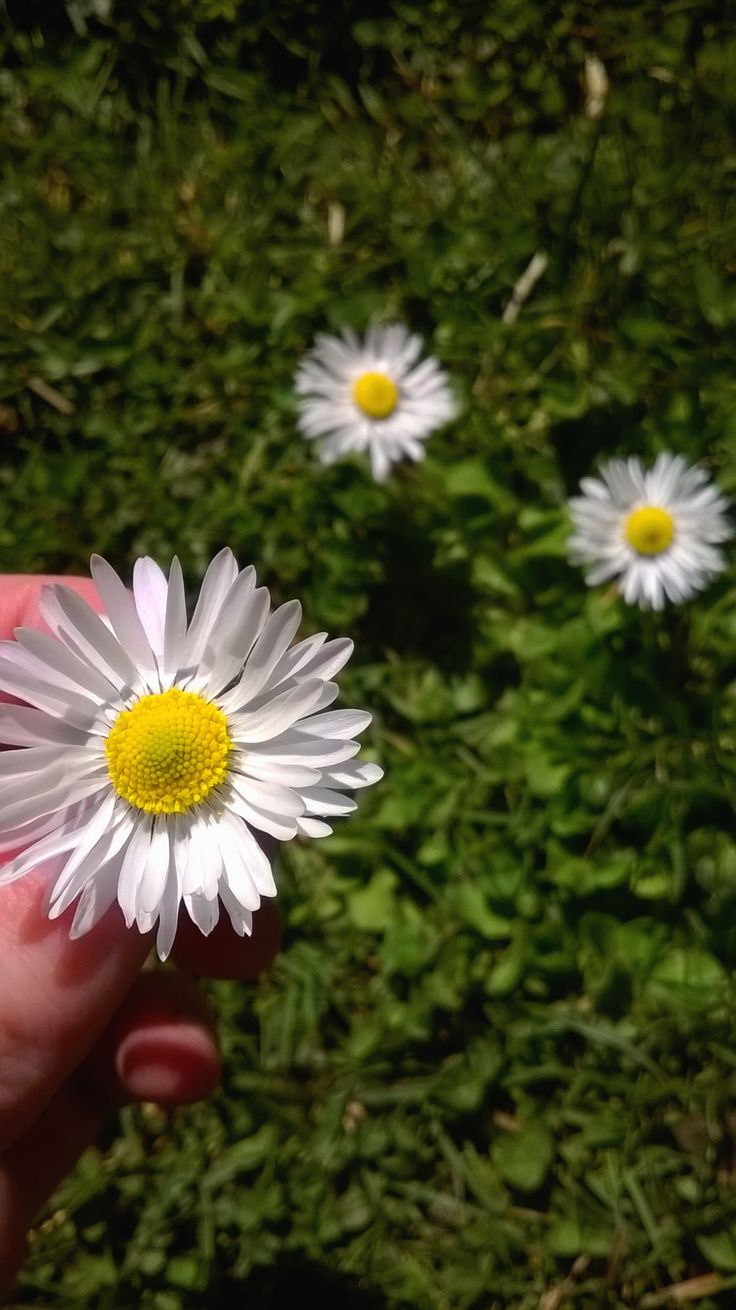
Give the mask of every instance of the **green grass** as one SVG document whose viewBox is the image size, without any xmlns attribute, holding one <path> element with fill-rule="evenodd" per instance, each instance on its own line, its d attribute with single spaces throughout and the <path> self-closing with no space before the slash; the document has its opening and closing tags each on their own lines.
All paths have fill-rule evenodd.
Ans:
<svg viewBox="0 0 736 1310">
<path fill-rule="evenodd" d="M 707 3 L 395 3 L 375 4 L 71 1 L 55 25 L 14 14 L 3 38 L 0 215 L 5 370 L 0 391 L 0 567 L 83 573 L 93 549 L 127 572 L 137 554 L 180 555 L 193 582 L 223 543 L 257 566 L 277 599 L 302 598 L 306 631 L 350 632 L 357 648 L 343 695 L 376 713 L 371 744 L 388 775 L 331 840 L 287 848 L 280 866 L 286 949 L 258 989 L 215 985 L 225 1056 L 224 1089 L 212 1103 L 172 1117 L 133 1110 L 63 1186 L 34 1237 L 18 1304 L 69 1307 L 278 1307 L 311 1293 L 326 1305 L 403 1310 L 667 1310 L 666 1286 L 709 1273 L 697 1310 L 732 1307 L 736 1277 L 734 962 L 736 958 L 736 592 L 734 568 L 688 608 L 657 617 L 629 610 L 606 589 L 590 592 L 565 559 L 565 498 L 602 455 L 677 450 L 708 465 L 725 491 L 736 495 L 736 336 L 734 158 L 736 31 Z M 423 333 L 454 378 L 462 415 L 431 442 L 426 463 L 402 468 L 380 489 L 358 460 L 323 470 L 296 431 L 291 375 L 315 331 L 398 316 Z M 513 326 L 501 322 L 513 286 L 538 249 L 550 266 Z M 603 118 L 584 115 L 584 54 L 602 58 L 612 86 Z"/>
</svg>

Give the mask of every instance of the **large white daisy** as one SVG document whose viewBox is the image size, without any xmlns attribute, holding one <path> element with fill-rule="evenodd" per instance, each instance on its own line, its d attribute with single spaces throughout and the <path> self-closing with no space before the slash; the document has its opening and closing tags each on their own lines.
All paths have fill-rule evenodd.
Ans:
<svg viewBox="0 0 736 1310">
<path fill-rule="evenodd" d="M 580 495 L 569 502 L 574 528 L 569 544 L 571 562 L 585 566 L 587 584 L 593 585 L 616 576 L 625 601 L 645 608 L 662 609 L 666 599 L 681 603 L 706 585 L 724 566 L 723 554 L 716 546 L 733 535 L 725 514 L 730 505 L 701 468 L 690 466 L 682 456 L 662 453 L 649 471 L 644 469 L 638 458 L 614 459 L 602 466 L 600 478 L 582 478 Z"/>
<path fill-rule="evenodd" d="M 315 346 L 300 365 L 294 384 L 301 399 L 298 424 L 306 439 L 321 438 L 317 452 L 323 463 L 332 463 L 344 454 L 368 451 L 375 480 L 384 482 L 394 462 L 406 457 L 415 461 L 424 457 L 424 443 L 431 432 L 453 418 L 456 408 L 446 375 L 435 358 L 426 356 L 419 364 L 423 341 L 400 324 L 370 327 L 363 341 L 350 329 L 344 329 L 340 337 L 319 333 Z"/>
<path fill-rule="evenodd" d="M 28 628 L 16 629 L 16 641 L 0 642 L 0 687 L 26 703 L 0 705 L 0 742 L 25 749 L 0 753 L 0 852 L 26 848 L 0 873 L 0 886 L 15 880 L 47 860 L 56 865 L 48 897 L 49 917 L 57 917 L 79 896 L 70 935 L 85 934 L 117 898 L 128 925 L 147 933 L 158 922 L 157 951 L 165 959 L 173 943 L 181 901 L 204 934 L 214 928 L 221 903 L 239 934 L 249 933 L 261 897 L 276 894 L 270 864 L 253 832 L 288 841 L 298 834 L 317 837 L 332 831 L 324 819 L 354 810 L 353 790 L 377 781 L 383 774 L 376 764 L 354 762 L 360 746 L 353 738 L 368 726 L 371 716 L 360 710 L 325 711 L 339 693 L 331 678 L 349 659 L 353 642 L 318 634 L 292 645 L 302 614 L 297 600 L 272 611 L 268 589 L 257 586 L 254 568 L 240 570 L 230 549 L 223 549 L 207 568 L 191 623 L 187 619 L 182 571 L 176 558 L 167 577 L 151 558 L 135 564 L 132 597 L 108 562 L 94 555 L 90 569 L 107 615 L 104 621 L 72 589 L 57 585 L 45 588 L 40 608 L 54 636 Z"/>
</svg>

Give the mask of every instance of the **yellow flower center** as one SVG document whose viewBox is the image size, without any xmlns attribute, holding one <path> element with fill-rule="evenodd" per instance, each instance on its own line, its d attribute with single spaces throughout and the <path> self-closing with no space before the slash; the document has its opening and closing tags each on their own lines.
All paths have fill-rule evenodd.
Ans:
<svg viewBox="0 0 736 1310">
<path fill-rule="evenodd" d="M 645 506 L 633 510 L 625 521 L 625 534 L 627 542 L 640 554 L 649 556 L 658 554 L 666 550 L 672 542 L 674 534 L 674 521 L 672 515 L 661 507 Z"/>
<path fill-rule="evenodd" d="M 353 398 L 358 407 L 369 417 L 375 419 L 384 419 L 390 416 L 396 407 L 399 397 L 399 389 L 389 376 L 380 372 L 365 372 L 353 383 Z"/>
<path fill-rule="evenodd" d="M 226 776 L 232 743 L 228 733 L 227 721 L 220 709 L 193 693 L 175 689 L 143 696 L 131 709 L 121 712 L 112 727 L 105 744 L 109 774 L 117 793 L 135 807 L 150 814 L 181 813 L 203 800 Z"/>
</svg>

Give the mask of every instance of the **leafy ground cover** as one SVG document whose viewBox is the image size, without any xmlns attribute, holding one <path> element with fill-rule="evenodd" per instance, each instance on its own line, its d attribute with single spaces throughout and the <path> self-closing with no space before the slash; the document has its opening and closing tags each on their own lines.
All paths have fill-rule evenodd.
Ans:
<svg viewBox="0 0 736 1310">
<path fill-rule="evenodd" d="M 286 848 L 280 865 L 285 951 L 257 991 L 216 984 L 226 1063 L 224 1089 L 212 1104 L 169 1118 L 154 1109 L 129 1111 L 61 1189 L 35 1234 L 17 1304 L 178 1310 L 241 1300 L 276 1308 L 297 1293 L 379 1310 L 644 1310 L 683 1304 L 725 1310 L 736 1289 L 736 1061 L 732 975 L 736 954 L 736 592 L 734 568 L 689 607 L 657 617 L 626 609 L 611 590 L 588 591 L 565 557 L 565 498 L 602 455 L 676 450 L 702 462 L 736 496 L 736 431 L 733 146 L 736 29 L 709 3 L 372 3 L 73 0 L 56 17 L 13 3 L 3 37 L 0 206 L 4 370 L 0 398 L 0 566 L 82 573 L 95 549 L 124 571 L 143 550 L 166 562 L 175 550 L 195 577 L 223 543 L 257 565 L 277 599 L 302 598 L 306 631 L 350 632 L 357 644 L 345 701 L 375 710 L 372 746 L 388 776 L 333 839 Z M 323 470 L 296 431 L 291 375 L 316 331 L 376 316 L 410 322 L 454 376 L 461 417 L 431 441 L 427 460 L 378 488 L 358 461 Z M 501 317 L 520 275 L 538 250 L 549 266 L 514 323 Z M 585 55 L 601 59 L 611 84 L 603 114 L 585 113 Z"/>
</svg>

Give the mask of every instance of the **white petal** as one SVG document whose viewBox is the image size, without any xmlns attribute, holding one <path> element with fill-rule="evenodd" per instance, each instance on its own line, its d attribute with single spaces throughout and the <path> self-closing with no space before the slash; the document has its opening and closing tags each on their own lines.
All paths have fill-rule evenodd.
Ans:
<svg viewBox="0 0 736 1310">
<path fill-rule="evenodd" d="M 232 551 L 226 547 L 217 554 L 208 566 L 204 576 L 190 626 L 188 630 L 183 658 L 183 666 L 188 670 L 195 671 L 209 642 L 216 633 L 223 603 L 238 574 L 238 566 Z"/>
<path fill-rule="evenodd" d="M 208 900 L 200 894 L 184 895 L 184 903 L 191 918 L 204 936 L 208 936 L 216 925 L 219 918 L 219 903 L 217 897 L 212 900 Z"/>
<path fill-rule="evenodd" d="M 138 888 L 137 899 L 137 913 L 152 914 L 156 913 L 165 887 L 169 864 L 169 834 L 166 820 L 158 816 L 154 821 L 152 834 Z"/>
<path fill-rule="evenodd" d="M 356 803 L 354 799 L 325 787 L 315 787 L 304 790 L 303 795 L 308 815 L 343 815 L 356 810 Z"/>
<path fill-rule="evenodd" d="M 47 744 L 72 745 L 84 745 L 88 739 L 86 734 L 56 718 L 53 718 L 42 711 L 25 706 L 20 706 L 12 705 L 0 705 L 0 742 L 9 745 L 28 747 Z"/>
<path fill-rule="evenodd" d="M 372 762 L 357 762 L 338 768 L 332 768 L 324 771 L 324 781 L 330 786 L 335 786 L 348 789 L 355 789 L 375 784 L 384 776 L 383 768 Z"/>
<path fill-rule="evenodd" d="M 299 794 L 287 787 L 250 778 L 232 772 L 228 780 L 233 789 L 245 800 L 256 808 L 281 817 L 295 817 L 304 812 L 304 806 Z"/>
<path fill-rule="evenodd" d="M 31 798 L 42 799 L 51 793 L 64 795 L 64 790 L 83 780 L 100 777 L 109 782 L 104 761 L 98 754 L 78 748 L 37 747 L 19 751 L 8 752 L 16 766 L 12 781 L 6 780 L 3 789 L 3 818 L 8 822 L 14 821 L 7 817 L 13 814 L 15 806 Z M 56 752 L 69 752 L 65 757 L 65 767 L 61 769 L 55 759 L 50 763 L 25 772 L 22 766 L 23 759 L 29 755 L 31 750 Z"/>
<path fill-rule="evenodd" d="M 201 894 L 207 902 L 216 897 L 218 884 L 221 874 L 221 858 L 214 831 L 214 822 L 212 826 L 205 816 L 194 822 L 190 831 L 190 853 L 184 888 L 185 893 Z"/>
<path fill-rule="evenodd" d="M 164 627 L 168 587 L 165 575 L 158 565 L 149 556 L 137 560 L 134 566 L 133 581 L 133 589 L 136 608 L 150 646 L 157 660 L 163 660 L 164 642 Z"/>
<path fill-rule="evenodd" d="M 386 481 L 394 461 L 391 454 L 385 445 L 376 440 L 371 442 L 369 449 L 372 473 L 375 481 L 381 483 Z"/>
<path fill-rule="evenodd" d="M 105 777 L 99 778 L 82 778 L 71 782 L 66 781 L 56 788 L 41 795 L 31 794 L 3 810 L 3 823 L 9 827 L 16 827 L 66 808 L 109 787 L 109 779 Z"/>
<path fill-rule="evenodd" d="M 311 768 L 318 768 L 343 762 L 354 757 L 360 751 L 360 743 L 348 740 L 323 740 L 315 736 L 310 736 L 296 729 L 291 729 L 268 742 L 249 746 L 244 752 L 245 758 L 251 763 L 256 760 L 277 763 L 302 765 Z M 239 734 L 233 731 L 233 739 L 236 743 L 240 742 Z"/>
<path fill-rule="evenodd" d="M 268 782 L 274 782 L 286 787 L 301 787 L 318 784 L 323 774 L 320 769 L 293 763 L 280 763 L 258 755 L 253 751 L 247 753 L 233 765 L 233 768 L 249 777 Z"/>
<path fill-rule="evenodd" d="M 312 716 L 300 722 L 298 730 L 303 733 L 330 739 L 343 739 L 352 738 L 363 731 L 370 725 L 372 718 L 370 713 L 360 710 L 338 710 Z"/>
<path fill-rule="evenodd" d="M 0 655 L 0 685 L 6 693 L 27 701 L 33 706 L 68 724 L 84 731 L 99 733 L 107 730 L 107 726 L 100 718 L 96 703 L 81 693 L 75 693 L 21 671 Z"/>
<path fill-rule="evenodd" d="M 250 875 L 260 896 L 273 897 L 277 892 L 269 859 L 246 823 L 232 813 L 227 813 L 225 819 L 237 833 L 238 840 L 243 850 Z"/>
<path fill-rule="evenodd" d="M 107 865 L 108 861 L 121 854 L 131 831 L 131 823 L 121 823 L 115 831 L 105 833 L 76 865 L 73 873 L 69 876 L 67 864 L 49 896 L 52 902 L 48 912 L 51 919 L 59 917 L 68 907 L 89 881 L 97 878 L 101 869 Z"/>
<path fill-rule="evenodd" d="M 45 745 L 18 750 L 9 750 L 0 752 L 0 779 L 16 780 L 29 775 L 37 775 L 41 770 L 56 769 L 62 777 L 65 770 L 69 769 L 78 777 L 88 770 L 91 762 L 98 763 L 105 757 L 90 751 L 86 745 L 69 746 Z"/>
<path fill-rule="evenodd" d="M 242 908 L 225 881 L 221 881 L 219 895 L 234 930 L 239 936 L 252 935 L 252 913 Z"/>
<path fill-rule="evenodd" d="M 136 918 L 138 906 L 138 892 L 141 880 L 147 861 L 148 850 L 152 840 L 153 822 L 149 816 L 141 816 L 134 827 L 123 858 L 118 883 L 118 899 L 127 927 L 131 927 Z"/>
<path fill-rule="evenodd" d="M 89 816 L 83 827 L 79 831 L 73 851 L 66 862 L 51 895 L 55 901 L 71 882 L 77 870 L 96 847 L 101 838 L 115 836 L 115 844 L 108 854 L 112 854 L 124 844 L 132 828 L 132 821 L 125 810 L 121 807 L 115 794 L 111 793 L 102 800 Z"/>
<path fill-rule="evenodd" d="M 63 823 L 77 815 L 82 807 L 78 806 L 55 812 L 44 818 L 30 821 L 23 825 L 13 828 L 3 828 L 0 840 L 0 853 L 5 854 L 11 851 L 23 851 L 32 843 L 54 831 Z"/>
<path fill-rule="evenodd" d="M 90 570 L 113 630 L 120 643 L 138 669 L 146 674 L 149 685 L 154 685 L 157 675 L 157 666 L 153 652 L 134 602 L 119 576 L 107 561 L 97 554 L 92 554 Z"/>
<path fill-rule="evenodd" d="M 299 642 L 284 653 L 273 670 L 266 685 L 270 689 L 296 676 L 307 665 L 323 646 L 328 635 L 323 632 L 314 635 Z"/>
<path fill-rule="evenodd" d="M 225 814 L 218 825 L 217 838 L 220 848 L 223 872 L 220 882 L 220 887 L 224 881 L 242 908 L 252 911 L 259 907 L 261 898 L 249 869 L 248 852 L 245 836 L 247 829 L 245 824 Z"/>
<path fill-rule="evenodd" d="M 213 696 L 240 673 L 251 649 L 266 621 L 270 604 L 270 597 L 267 588 L 260 588 L 239 599 L 237 606 L 233 606 L 228 624 L 212 638 L 212 653 L 208 650 L 203 661 L 203 669 L 209 665 L 210 672 L 202 684 L 208 695 Z M 231 590 L 239 590 L 240 577 Z M 233 695 L 232 691 L 227 694 L 228 705 Z M 226 605 L 230 608 L 229 598 Z M 243 575 L 245 585 L 247 578 Z"/>
<path fill-rule="evenodd" d="M 297 820 L 298 826 L 299 834 L 305 836 L 312 838 L 318 838 L 332 834 L 333 830 L 329 825 L 320 820 L 307 816 L 302 816 Z"/>
<path fill-rule="evenodd" d="M 119 702 L 119 696 L 112 682 L 85 661 L 76 656 L 57 639 L 36 629 L 19 627 L 14 630 L 16 639 L 25 650 L 30 652 L 38 663 L 37 667 L 41 677 L 50 682 L 57 681 L 75 691 L 81 691 L 99 703 Z"/>
<path fill-rule="evenodd" d="M 178 871 L 173 848 L 174 835 L 173 826 L 169 823 L 170 850 L 167 877 L 159 905 L 159 925 L 157 934 L 156 945 L 159 958 L 163 961 L 167 959 L 171 951 L 177 930 L 179 907 L 181 899 L 181 882 Z"/>
<path fill-rule="evenodd" d="M 247 742 L 263 742 L 283 732 L 317 705 L 323 696 L 324 686 L 320 681 L 308 681 L 268 699 L 260 708 L 238 715 L 238 730 L 239 738 Z"/>
<path fill-rule="evenodd" d="M 239 705 L 244 705 L 258 694 L 267 682 L 271 673 L 290 644 L 301 622 L 302 609 L 299 601 L 292 601 L 283 605 L 270 616 L 263 629 L 248 658 L 244 674 L 239 683 L 237 700 Z"/>
<path fill-rule="evenodd" d="M 180 562 L 176 556 L 172 560 L 169 574 L 167 600 L 164 625 L 164 649 L 162 665 L 162 684 L 169 688 L 184 658 L 187 624 L 186 605 L 183 578 Z"/>
<path fill-rule="evenodd" d="M 258 831 L 262 831 L 279 840 L 291 840 L 297 833 L 297 819 L 292 817 L 284 818 L 257 809 L 232 789 L 226 799 L 227 808 L 237 815 Z"/>
<path fill-rule="evenodd" d="M 192 825 L 192 820 L 189 814 L 174 814 L 169 821 L 174 825 L 170 828 L 171 836 L 171 843 L 176 863 L 178 879 L 183 892 L 189 859 L 190 847 L 190 833 Z"/>
<path fill-rule="evenodd" d="M 305 678 L 318 678 L 329 680 L 345 665 L 353 653 L 354 644 L 350 638 L 338 638 L 327 642 L 320 651 L 313 656 L 300 670 L 300 677 Z"/>
<path fill-rule="evenodd" d="M 55 585 L 42 590 L 40 605 L 42 613 L 56 634 L 73 652 L 81 656 L 95 669 L 99 669 L 117 690 L 136 689 L 140 684 L 140 678 L 133 663 L 113 634 L 80 595 L 65 586 Z"/>
<path fill-rule="evenodd" d="M 7 885 L 36 867 L 46 859 L 49 859 L 73 848 L 79 838 L 78 817 L 74 816 L 37 840 L 20 855 L 5 865 L 0 872 L 0 886 Z"/>
<path fill-rule="evenodd" d="M 333 682 L 324 682 L 322 686 L 321 694 L 317 699 L 310 711 L 311 716 L 327 708 L 337 697 L 339 693 L 339 688 L 337 684 Z"/>
<path fill-rule="evenodd" d="M 74 940 L 88 933 L 101 919 L 115 901 L 120 867 L 123 859 L 121 852 L 97 872 L 83 890 L 69 932 L 70 939 Z"/>
</svg>

